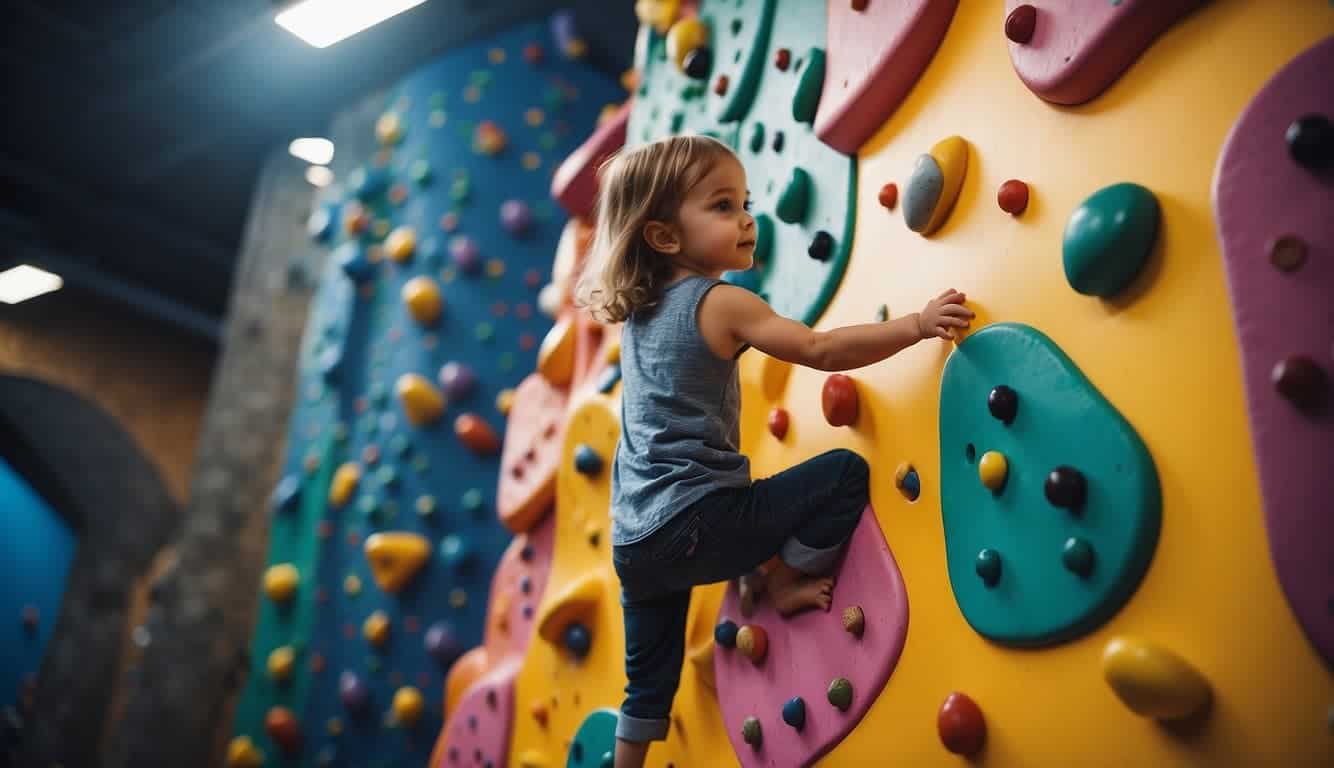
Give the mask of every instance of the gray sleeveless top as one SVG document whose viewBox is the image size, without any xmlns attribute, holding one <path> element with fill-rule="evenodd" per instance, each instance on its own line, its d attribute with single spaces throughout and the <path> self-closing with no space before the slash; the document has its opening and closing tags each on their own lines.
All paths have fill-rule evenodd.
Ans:
<svg viewBox="0 0 1334 768">
<path fill-rule="evenodd" d="M 612 471 L 613 545 L 631 544 L 648 536 L 678 513 L 714 490 L 750 485 L 749 459 L 739 452 L 739 386 L 736 360 L 719 359 L 708 347 L 697 325 L 697 309 L 705 294 L 722 281 L 702 276 L 689 276 L 666 287 L 658 305 L 633 312 L 623 325 L 621 340 L 622 397 L 621 410 L 622 429 Z"/>
</svg>

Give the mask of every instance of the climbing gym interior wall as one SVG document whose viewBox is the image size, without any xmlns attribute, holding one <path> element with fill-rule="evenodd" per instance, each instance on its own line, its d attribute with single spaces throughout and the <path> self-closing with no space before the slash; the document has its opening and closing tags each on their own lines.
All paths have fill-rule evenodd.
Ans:
<svg viewBox="0 0 1334 768">
<path fill-rule="evenodd" d="M 299 402 L 292 414 L 285 470 L 274 492 L 269 562 L 252 646 L 250 674 L 238 708 L 227 760 L 236 765 L 425 765 L 441 728 L 445 674 L 463 650 L 481 642 L 492 575 L 502 561 L 522 570 L 528 557 L 501 558 L 512 536 L 496 516 L 500 437 L 519 382 L 535 365 L 539 344 L 551 326 L 556 297 L 546 286 L 566 218 L 547 193 L 555 167 L 592 129 L 602 107 L 623 97 L 623 88 L 582 61 L 585 48 L 568 15 L 560 14 L 451 51 L 390 88 L 375 128 L 377 148 L 315 211 L 309 226 L 316 247 L 333 249 L 314 298 L 300 359 Z"/>
<path fill-rule="evenodd" d="M 613 94 L 559 55 L 579 48 L 574 31 L 558 21 L 540 62 L 528 61 L 533 28 L 445 57 L 462 95 L 414 75 L 389 100 L 377 130 L 386 148 L 312 224 L 337 250 L 309 329 L 287 476 L 275 494 L 274 542 L 250 682 L 229 757 L 234 765 L 285 763 L 573 768 L 608 767 L 624 680 L 619 592 L 609 548 L 609 469 L 619 430 L 618 337 L 571 306 L 569 285 L 587 251 L 598 162 L 609 153 L 679 132 L 709 133 L 732 146 L 747 169 L 759 237 L 754 268 L 726 278 L 818 329 L 904 316 L 949 287 L 965 291 L 978 320 L 955 341 L 929 340 L 872 367 L 836 374 L 800 369 L 751 350 L 741 357 L 743 445 L 759 478 L 836 446 L 858 450 L 872 465 L 871 501 L 838 569 L 833 610 L 780 618 L 763 597 L 743 601 L 734 584 L 696 588 L 686 630 L 686 659 L 666 741 L 650 749 L 649 766 L 933 765 L 1325 765 L 1334 757 L 1328 455 L 1334 439 L 1330 391 L 1334 330 L 1326 305 L 1334 290 L 1334 170 L 1334 7 L 1316 0 L 1276 5 L 1257 2 L 854 0 L 642 0 L 631 99 L 603 115 L 584 143 L 539 144 L 556 101 L 587 118 Z M 549 271 L 552 326 L 517 314 Z M 547 173 L 522 174 L 533 135 L 560 208 L 544 208 Z M 495 89 L 515 72 L 541 86 Z M 526 242 L 503 228 L 519 220 L 535 228 Z"/>
</svg>

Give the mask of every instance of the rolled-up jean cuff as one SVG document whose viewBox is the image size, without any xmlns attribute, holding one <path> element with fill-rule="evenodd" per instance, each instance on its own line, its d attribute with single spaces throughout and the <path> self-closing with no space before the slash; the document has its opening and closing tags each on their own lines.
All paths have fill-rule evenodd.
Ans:
<svg viewBox="0 0 1334 768">
<path fill-rule="evenodd" d="M 803 544 L 795 538 L 789 538 L 784 543 L 780 552 L 780 556 L 783 562 L 795 569 L 810 575 L 822 575 L 830 571 L 835 564 L 843 548 L 843 544 L 821 549 L 811 547 Z"/>
<path fill-rule="evenodd" d="M 661 740 L 665 740 L 668 732 L 669 720 L 665 718 L 659 719 L 646 719 L 633 717 L 623 712 L 619 712 L 616 730 L 616 738 L 628 742 L 645 742 Z"/>
</svg>

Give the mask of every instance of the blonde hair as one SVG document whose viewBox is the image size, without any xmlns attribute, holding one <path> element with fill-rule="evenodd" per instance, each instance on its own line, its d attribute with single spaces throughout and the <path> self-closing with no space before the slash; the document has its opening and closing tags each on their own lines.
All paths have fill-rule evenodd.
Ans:
<svg viewBox="0 0 1334 768">
<path fill-rule="evenodd" d="M 589 257 L 577 283 L 576 300 L 579 306 L 589 309 L 595 318 L 604 322 L 622 322 L 636 310 L 656 304 L 675 269 L 671 258 L 653 249 L 644 238 L 644 226 L 651 221 L 674 221 L 687 194 L 725 157 L 736 158 L 731 149 L 716 139 L 694 135 L 669 137 L 610 157 L 598 170 L 599 192 L 595 234 Z"/>
</svg>

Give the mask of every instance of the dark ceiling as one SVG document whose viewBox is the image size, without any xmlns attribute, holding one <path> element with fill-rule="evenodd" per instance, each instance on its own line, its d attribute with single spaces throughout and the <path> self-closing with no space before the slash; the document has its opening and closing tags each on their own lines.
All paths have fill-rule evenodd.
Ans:
<svg viewBox="0 0 1334 768">
<path fill-rule="evenodd" d="M 636 23 L 631 0 L 433 0 L 329 48 L 314 49 L 275 25 L 273 15 L 284 4 L 263 0 L 6 0 L 6 20 L 0 27 L 0 64 L 4 85 L 5 124 L 0 153 L 0 270 L 20 261 L 47 262 L 65 273 L 67 279 L 131 303 L 157 307 L 156 314 L 216 324 L 225 310 L 235 258 L 256 176 L 268 152 L 298 136 L 324 135 L 335 113 L 449 48 L 511 25 L 566 7 L 574 11 L 593 64 L 616 76 L 630 65 Z"/>
</svg>

